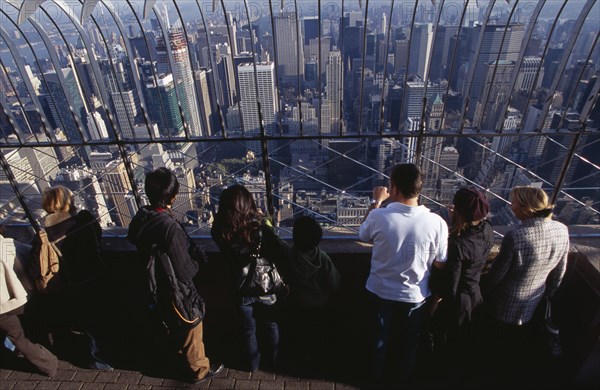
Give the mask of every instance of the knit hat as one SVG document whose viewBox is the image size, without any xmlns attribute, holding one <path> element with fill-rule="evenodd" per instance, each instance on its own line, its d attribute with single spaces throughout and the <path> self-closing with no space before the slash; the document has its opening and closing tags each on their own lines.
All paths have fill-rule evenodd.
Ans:
<svg viewBox="0 0 600 390">
<path fill-rule="evenodd" d="M 476 190 L 468 188 L 462 188 L 455 193 L 453 200 L 454 208 L 454 212 L 458 212 L 467 222 L 482 220 L 486 217 L 490 209 L 489 204 L 484 194 Z"/>
</svg>

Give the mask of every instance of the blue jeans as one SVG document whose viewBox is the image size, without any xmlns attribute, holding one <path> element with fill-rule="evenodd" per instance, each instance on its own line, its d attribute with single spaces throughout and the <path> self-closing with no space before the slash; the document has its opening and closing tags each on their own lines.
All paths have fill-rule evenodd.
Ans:
<svg viewBox="0 0 600 390">
<path fill-rule="evenodd" d="M 239 311 L 242 319 L 243 343 L 244 351 L 246 359 L 246 364 L 251 372 L 258 370 L 261 358 L 261 351 L 267 364 L 275 365 L 277 357 L 279 345 L 279 330 L 276 318 L 276 313 L 277 309 L 273 306 L 255 302 L 255 303 L 239 306 Z M 260 350 L 257 336 L 257 332 L 260 332 L 261 346 Z"/>
<path fill-rule="evenodd" d="M 398 381 L 408 380 L 415 369 L 419 333 L 427 316 L 425 301 L 418 303 L 412 303 L 386 300 L 372 294 L 376 311 L 375 348 L 373 367 L 373 375 L 375 380 L 379 381 L 384 380 L 390 336 L 396 336 L 399 342 L 400 358 L 400 368 L 392 370 L 398 374 Z"/>
</svg>

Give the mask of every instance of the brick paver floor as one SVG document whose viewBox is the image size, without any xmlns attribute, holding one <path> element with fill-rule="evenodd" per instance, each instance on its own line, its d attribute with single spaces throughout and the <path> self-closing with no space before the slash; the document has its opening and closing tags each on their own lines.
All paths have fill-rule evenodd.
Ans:
<svg viewBox="0 0 600 390">
<path fill-rule="evenodd" d="M 216 377 L 198 385 L 192 385 L 172 379 L 147 376 L 139 372 L 118 369 L 109 372 L 85 369 L 76 367 L 65 361 L 60 361 L 57 375 L 51 378 L 29 371 L 25 368 L 0 368 L 0 390 L 26 389 L 45 390 L 150 390 L 182 389 L 191 388 L 224 389 L 283 390 L 292 389 L 323 390 L 357 389 L 357 387 L 347 384 L 328 381 L 318 378 L 302 378 L 261 371 L 252 373 L 226 368 Z"/>
</svg>

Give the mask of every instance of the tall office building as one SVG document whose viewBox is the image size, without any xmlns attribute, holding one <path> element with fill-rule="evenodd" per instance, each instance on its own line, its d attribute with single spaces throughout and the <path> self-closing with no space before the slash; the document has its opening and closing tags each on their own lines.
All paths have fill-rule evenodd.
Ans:
<svg viewBox="0 0 600 390">
<path fill-rule="evenodd" d="M 327 83 L 326 87 L 327 97 L 327 104 L 329 107 L 329 126 L 325 126 L 323 133 L 336 132 L 339 130 L 339 123 L 341 112 L 341 105 L 343 82 L 343 69 L 342 56 L 339 50 L 330 51 L 328 60 L 326 73 Z"/>
<path fill-rule="evenodd" d="M 454 48 L 451 44 L 452 37 L 456 35 L 458 31 L 458 26 L 451 26 L 437 25 L 436 34 L 434 38 L 434 42 L 432 50 L 432 64 L 430 68 L 430 80 L 447 79 L 449 78 L 448 72 L 451 65 L 451 61 Z"/>
<path fill-rule="evenodd" d="M 73 62 L 70 66 L 75 68 L 77 72 L 77 84 L 80 85 L 82 98 L 85 99 L 86 105 L 89 107 L 93 106 L 93 96 L 97 97 L 100 95 L 98 85 L 93 74 L 92 66 L 88 59 L 87 54 L 82 56 L 73 58 Z"/>
<path fill-rule="evenodd" d="M 508 26 L 501 24 L 495 25 L 490 23 L 484 27 L 480 26 L 475 27 L 474 33 L 478 36 L 480 34 L 481 28 L 485 28 L 483 36 L 483 40 L 478 58 L 475 57 L 478 40 L 473 38 L 470 54 L 469 66 L 474 66 L 474 71 L 471 85 L 470 80 L 466 79 L 463 85 L 463 96 L 468 96 L 470 101 L 467 114 L 469 118 L 473 118 L 476 107 L 476 103 L 483 93 L 488 79 L 488 72 L 493 72 L 493 68 L 488 65 L 492 63 L 508 61 L 516 62 L 523 42 L 524 32 L 524 25 L 520 24 L 512 24 Z"/>
<path fill-rule="evenodd" d="M 19 148 L 9 149 L 3 148 L 2 152 L 12 170 L 17 187 L 23 196 L 23 200 L 28 208 L 34 211 L 34 217 L 39 218 L 43 212 L 40 207 L 41 201 L 41 192 L 38 186 L 40 182 L 44 181 L 36 178 L 31 171 L 30 159 L 22 152 L 27 148 Z M 0 170 L 0 217 L 2 217 L 4 223 L 11 221 L 22 223 L 24 219 L 22 211 L 22 206 L 16 197 L 12 186 L 4 169 Z"/>
<path fill-rule="evenodd" d="M 516 85 L 517 90 L 534 90 L 540 87 L 544 76 L 544 69 L 541 65 L 541 57 L 536 57 L 531 56 L 527 57 L 524 57 L 518 73 Z M 539 68 L 539 74 L 537 80 L 535 87 L 534 85 L 535 79 L 538 72 Z"/>
<path fill-rule="evenodd" d="M 275 129 L 275 114 L 277 105 L 276 98 L 274 71 L 274 65 L 272 62 L 256 64 L 256 77 L 258 80 L 258 86 L 255 82 L 254 65 L 251 63 L 240 64 L 238 67 L 238 73 L 240 88 L 240 105 L 242 113 L 243 127 L 246 134 L 260 134 L 260 129 L 259 108 L 257 102 L 257 95 L 264 126 L 267 133 L 273 133 Z"/>
<path fill-rule="evenodd" d="M 81 141 L 83 129 L 80 125 L 82 123 L 81 118 L 81 110 L 83 103 L 77 87 L 73 85 L 72 70 L 68 68 L 61 70 L 62 76 L 53 71 L 44 74 L 43 77 L 46 82 L 46 94 L 40 97 L 41 103 L 47 107 L 52 126 L 61 128 L 66 135 L 69 141 Z M 72 99 L 73 104 L 72 106 L 62 87 L 61 78 L 67 83 L 67 79 L 70 81 L 64 86 Z M 73 112 L 66 108 L 73 107 Z"/>
<path fill-rule="evenodd" d="M 421 81 L 406 82 L 407 88 L 405 95 L 407 101 L 404 107 L 404 116 L 402 119 L 405 121 L 411 118 L 419 118 L 422 116 L 423 102 L 423 96 L 426 92 L 427 102 L 432 100 L 437 96 L 443 96 L 445 93 L 445 89 L 442 85 L 429 83 L 425 92 L 425 84 Z"/>
<path fill-rule="evenodd" d="M 215 133 L 214 129 L 217 121 L 216 114 L 216 107 L 213 107 L 213 96 L 214 90 L 210 87 L 214 84 L 211 79 L 212 75 L 212 70 L 202 69 L 196 71 L 196 79 L 198 90 L 197 91 L 200 103 L 200 111 L 203 129 L 206 129 L 206 136 L 210 136 Z"/>
<path fill-rule="evenodd" d="M 194 81 L 194 77 L 189 60 L 187 44 L 182 28 L 175 27 L 169 30 L 168 37 L 173 64 L 172 72 L 185 122 L 191 136 L 202 136 L 204 132 L 201 125 L 198 105 L 195 92 Z M 168 67 L 162 65 L 167 61 L 168 51 L 166 47 L 166 43 L 163 38 L 159 43 L 157 50 L 158 59 L 157 68 L 159 73 L 168 73 Z"/>
<path fill-rule="evenodd" d="M 329 53 L 331 49 L 331 44 L 332 40 L 331 37 L 322 37 L 321 39 L 315 38 L 310 40 L 309 44 L 305 50 L 305 57 L 307 61 L 312 60 L 316 61 L 318 57 L 320 60 L 320 69 L 318 69 L 321 73 L 321 83 L 325 83 L 326 71 L 326 66 L 328 59 Z"/>
<path fill-rule="evenodd" d="M 109 138 L 108 131 L 104 120 L 98 111 L 94 111 L 87 114 L 87 125 L 91 140 L 105 140 Z"/>
<path fill-rule="evenodd" d="M 304 72 L 304 47 L 301 36 L 298 36 L 299 27 L 295 12 L 284 12 L 274 18 L 275 24 L 275 33 L 277 57 L 276 59 L 278 68 L 278 76 L 283 83 L 287 83 L 293 86 L 297 84 L 298 78 L 303 82 Z"/>
<path fill-rule="evenodd" d="M 186 215 L 190 212 L 196 210 L 195 204 L 196 184 L 192 168 L 180 164 L 175 167 L 174 173 L 178 180 L 180 189 L 173 204 L 172 209 L 178 214 Z"/>
<path fill-rule="evenodd" d="M 230 47 L 226 44 L 220 44 L 215 47 L 216 50 L 218 78 L 220 82 L 220 87 L 222 91 L 223 103 L 222 102 L 224 108 L 230 107 L 236 104 L 238 100 L 237 94 L 236 77 L 235 71 L 236 57 L 232 57 Z M 248 61 L 245 62 L 252 62 L 252 57 Z"/>
<path fill-rule="evenodd" d="M 377 149 L 377 153 L 376 157 L 375 166 L 377 173 L 376 177 L 374 177 L 374 181 L 373 185 L 385 185 L 385 176 L 384 174 L 391 163 L 391 158 L 393 154 L 394 150 L 400 147 L 398 141 L 392 138 L 382 138 L 376 140 L 373 144 Z"/>
<path fill-rule="evenodd" d="M 407 40 L 399 40 L 395 42 L 394 70 L 394 73 L 403 77 L 406 69 L 407 63 L 409 46 Z"/>
<path fill-rule="evenodd" d="M 431 198 L 435 197 L 437 185 L 441 173 L 440 162 L 444 138 L 440 137 L 426 137 L 423 141 L 421 161 L 421 169 L 423 176 L 423 195 Z M 440 95 L 436 95 L 428 105 L 426 112 L 426 131 L 431 132 L 440 132 L 443 128 L 443 122 L 444 104 L 441 99 Z"/>
<path fill-rule="evenodd" d="M 433 41 L 433 27 L 431 23 L 415 25 L 412 35 L 412 41 L 410 47 L 410 53 L 409 74 L 417 75 L 422 79 L 424 79 L 431 59 L 431 49 Z"/>
<path fill-rule="evenodd" d="M 109 59 L 99 61 L 100 69 L 113 105 L 119 131 L 123 138 L 134 138 L 133 126 L 135 125 L 136 119 L 139 113 L 139 105 L 138 96 L 134 89 L 134 86 L 129 66 L 129 59 L 125 56 L 120 56 L 112 60 L 112 64 Z"/>
<path fill-rule="evenodd" d="M 319 38 L 319 26 L 320 20 L 319 22 L 318 16 L 307 16 L 302 19 L 302 27 L 303 43 L 305 46 L 310 44 L 310 40 Z"/>
<path fill-rule="evenodd" d="M 489 129 L 494 129 L 498 120 L 504 120 L 499 116 L 505 114 L 500 111 L 509 100 L 512 89 L 512 76 L 515 66 L 515 61 L 505 61 L 494 62 L 489 64 L 485 68 L 486 78 L 481 93 L 477 102 L 473 122 L 474 127 Z"/>
<path fill-rule="evenodd" d="M 135 119 L 138 114 L 137 94 L 132 90 L 120 92 L 111 92 L 112 101 L 114 105 L 116 117 L 122 137 L 125 138 L 133 138 L 134 134 Z"/>
<path fill-rule="evenodd" d="M 124 163 L 121 159 L 110 161 L 106 166 L 106 171 L 102 183 L 104 188 L 104 192 L 109 200 L 113 216 L 113 220 L 120 226 L 127 227 L 130 223 L 137 210 L 132 193 L 132 187 L 127 175 Z"/>
<path fill-rule="evenodd" d="M 182 117 L 179 110 L 173 77 L 171 74 L 165 74 L 159 76 L 158 80 L 149 79 L 150 83 L 146 84 L 146 100 L 150 119 L 158 124 L 160 134 L 164 137 L 177 136 L 184 136 L 184 131 Z"/>
</svg>

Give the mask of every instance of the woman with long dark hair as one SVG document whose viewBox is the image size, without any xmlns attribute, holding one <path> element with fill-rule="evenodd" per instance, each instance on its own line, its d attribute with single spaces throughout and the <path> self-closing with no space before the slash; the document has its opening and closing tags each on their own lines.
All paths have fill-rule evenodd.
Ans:
<svg viewBox="0 0 600 390">
<path fill-rule="evenodd" d="M 250 192 L 242 185 L 232 185 L 222 192 L 219 201 L 219 208 L 210 233 L 225 258 L 230 261 L 235 292 L 235 304 L 241 318 L 246 368 L 253 372 L 259 369 L 262 354 L 265 363 L 273 368 L 276 362 L 279 344 L 279 329 L 277 321 L 277 304 L 284 296 L 279 293 L 271 293 L 260 295 L 250 294 L 244 290 L 246 271 L 251 261 L 251 253 L 258 251 L 260 256 L 275 264 L 285 276 L 289 247 L 276 234 L 268 221 L 258 209 Z M 257 328 L 261 328 L 264 338 L 260 344 L 257 338 Z"/>
</svg>

